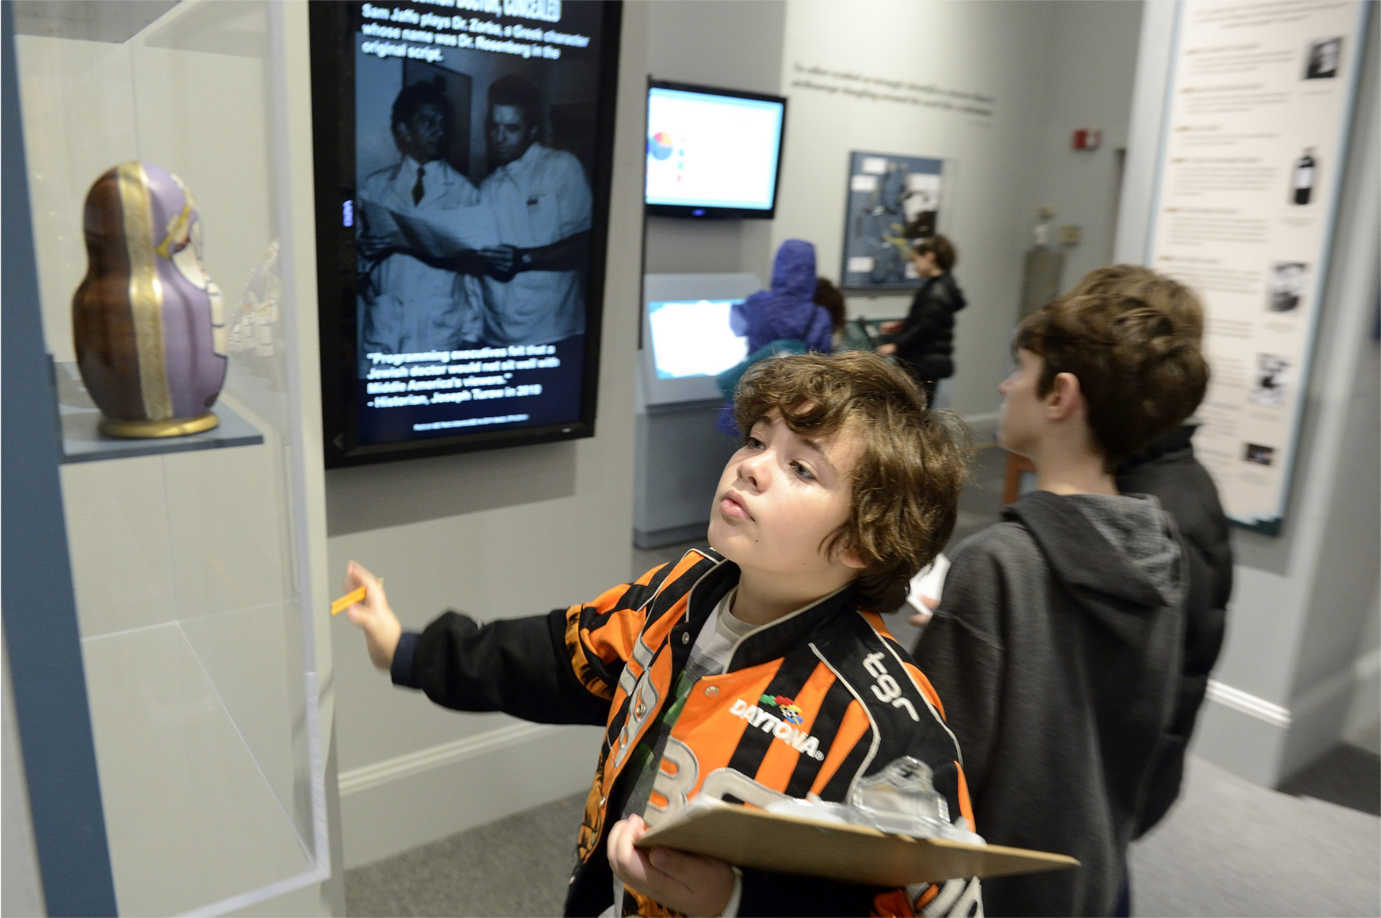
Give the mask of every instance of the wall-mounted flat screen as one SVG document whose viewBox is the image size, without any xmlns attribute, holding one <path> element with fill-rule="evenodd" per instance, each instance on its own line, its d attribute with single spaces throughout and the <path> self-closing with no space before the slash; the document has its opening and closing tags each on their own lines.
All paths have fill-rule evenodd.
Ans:
<svg viewBox="0 0 1381 918">
<path fill-rule="evenodd" d="M 785 125 L 786 99 L 778 96 L 652 80 L 648 86 L 645 187 L 645 202 L 648 214 L 695 218 L 770 218 L 774 216 Z"/>
<path fill-rule="evenodd" d="M 394 0 L 387 4 L 336 2 L 310 4 L 312 91 L 323 418 L 327 467 L 590 436 L 594 428 L 621 4 L 484 0 L 456 5 Z"/>
</svg>

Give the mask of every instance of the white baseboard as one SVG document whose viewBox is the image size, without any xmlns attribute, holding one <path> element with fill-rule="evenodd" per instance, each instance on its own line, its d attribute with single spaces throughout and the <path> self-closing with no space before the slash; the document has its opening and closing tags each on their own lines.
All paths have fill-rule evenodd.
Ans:
<svg viewBox="0 0 1381 918">
<path fill-rule="evenodd" d="M 1278 728 L 1288 728 L 1292 718 L 1290 710 L 1223 683 L 1210 679 L 1206 691 L 1206 699 Z"/>
<path fill-rule="evenodd" d="M 1292 718 L 1290 712 L 1281 706 L 1215 680 L 1210 680 L 1190 747 L 1192 753 L 1259 785 L 1274 786 L 1280 778 L 1279 767 Z"/>
<path fill-rule="evenodd" d="M 1310 764 L 1337 743 L 1357 737 L 1374 736 L 1381 713 L 1381 651 L 1372 651 L 1304 692 L 1287 708 L 1212 679 L 1208 684 L 1206 700 L 1192 745 L 1194 753 L 1263 786 L 1274 786 Z"/>
<path fill-rule="evenodd" d="M 344 868 L 355 868 L 575 793 L 589 786 L 603 730 L 598 728 L 541 725 L 515 721 L 498 729 L 341 773 L 339 781 Z M 572 846 L 579 827 L 571 825 Z"/>
</svg>

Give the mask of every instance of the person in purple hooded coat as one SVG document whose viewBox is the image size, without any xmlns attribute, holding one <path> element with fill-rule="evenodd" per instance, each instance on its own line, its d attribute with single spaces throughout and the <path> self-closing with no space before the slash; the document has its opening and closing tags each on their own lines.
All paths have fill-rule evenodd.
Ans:
<svg viewBox="0 0 1381 918">
<path fill-rule="evenodd" d="M 731 308 L 730 324 L 735 334 L 747 337 L 747 356 L 744 361 L 717 377 L 717 383 L 727 399 L 718 419 L 719 430 L 734 436 L 740 435 L 732 415 L 733 394 L 738 380 L 746 369 L 757 361 L 774 354 L 815 352 L 827 354 L 833 351 L 833 322 L 828 310 L 813 300 L 817 282 L 814 244 L 798 239 L 788 239 L 781 244 L 776 253 L 770 287 L 755 293 Z"/>
</svg>

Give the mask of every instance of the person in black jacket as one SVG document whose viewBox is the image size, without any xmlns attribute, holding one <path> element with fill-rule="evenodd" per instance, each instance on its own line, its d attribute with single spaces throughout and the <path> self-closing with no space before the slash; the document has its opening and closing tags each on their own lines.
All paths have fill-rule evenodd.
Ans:
<svg viewBox="0 0 1381 918">
<path fill-rule="evenodd" d="M 1195 456 L 1191 439 L 1197 426 L 1188 423 L 1157 441 L 1118 470 L 1116 480 L 1120 491 L 1154 495 L 1179 526 L 1189 551 L 1189 591 L 1186 604 L 1183 666 L 1175 711 L 1163 755 L 1146 795 L 1135 838 L 1145 834 L 1163 818 L 1178 797 L 1183 777 L 1185 753 L 1205 696 L 1209 676 L 1219 656 L 1225 633 L 1227 607 L 1233 584 L 1233 555 L 1229 537 L 1229 527 L 1213 479 Z"/>
<path fill-rule="evenodd" d="M 1190 421 L 1160 438 L 1117 468 L 1116 479 L 1120 492 L 1154 495 L 1177 524 L 1189 549 L 1189 588 L 1186 603 L 1183 668 L 1177 702 L 1162 757 L 1146 796 L 1135 835 L 1140 836 L 1160 822 L 1178 796 L 1183 776 L 1185 752 L 1206 693 L 1207 682 L 1221 650 L 1233 580 L 1233 558 L 1229 526 L 1213 478 L 1195 456 L 1191 440 L 1198 425 Z M 1204 326 L 1204 308 L 1196 294 L 1183 284 L 1140 265 L 1118 264 L 1097 269 L 1085 275 L 1067 295 L 1117 293 L 1171 313 L 1184 335 L 1201 343 Z"/>
<path fill-rule="evenodd" d="M 913 250 L 913 260 L 923 282 L 916 292 L 906 319 L 898 323 L 885 323 L 880 330 L 894 337 L 876 349 L 881 356 L 894 356 L 923 388 L 929 405 L 933 405 L 938 380 L 954 375 L 953 349 L 955 313 L 964 308 L 966 301 L 951 272 L 957 261 L 957 254 L 953 245 L 944 235 L 936 234 L 917 243 Z"/>
</svg>

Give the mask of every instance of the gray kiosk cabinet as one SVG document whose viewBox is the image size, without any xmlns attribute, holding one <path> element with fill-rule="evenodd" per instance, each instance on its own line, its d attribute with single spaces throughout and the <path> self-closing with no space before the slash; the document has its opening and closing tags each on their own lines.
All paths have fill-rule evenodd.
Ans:
<svg viewBox="0 0 1381 918">
<path fill-rule="evenodd" d="M 635 508 L 633 540 L 636 548 L 652 548 L 704 538 L 714 491 L 725 462 L 737 447 L 737 441 L 717 428 L 716 420 L 724 400 L 715 383 L 716 374 L 739 363 L 747 355 L 747 339 L 734 333 L 729 321 L 731 306 L 762 287 L 755 274 L 658 274 L 644 276 L 643 333 L 637 384 Z"/>
</svg>

